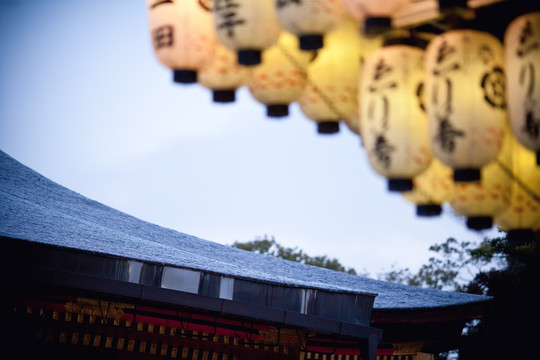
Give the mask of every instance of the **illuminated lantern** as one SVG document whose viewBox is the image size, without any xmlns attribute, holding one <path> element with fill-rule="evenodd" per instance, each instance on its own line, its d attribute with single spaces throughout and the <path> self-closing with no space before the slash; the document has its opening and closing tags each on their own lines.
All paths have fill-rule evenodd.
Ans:
<svg viewBox="0 0 540 360">
<path fill-rule="evenodd" d="M 505 133 L 503 146 L 496 160 L 493 161 L 482 168 L 482 180 L 474 182 L 465 182 L 455 183 L 455 194 L 450 203 L 453 210 L 458 214 L 467 218 L 467 227 L 476 230 L 481 230 L 491 228 L 495 217 L 502 213 L 509 206 L 512 188 L 512 180 L 505 170 L 500 164 L 504 164 L 508 167 L 512 167 L 512 148 L 515 141 L 509 128 Z"/>
<path fill-rule="evenodd" d="M 299 50 L 297 37 L 285 31 L 283 31 L 277 44 L 264 51 L 262 55 L 262 64 L 254 66 L 250 75 L 248 87 L 252 96 L 259 102 L 266 105 L 267 112 L 267 116 L 272 117 L 282 117 L 288 115 L 288 105 L 301 97 L 306 85 L 306 77 L 305 68 L 314 55 L 310 52 Z"/>
<path fill-rule="evenodd" d="M 175 82 L 184 83 L 197 83 L 197 71 L 203 66 L 210 61 L 214 53 L 217 42 L 213 28 L 211 12 L 197 0 L 179 0 L 173 1 L 147 0 L 149 22 L 155 54 L 161 63 L 173 70 L 173 78 Z"/>
<path fill-rule="evenodd" d="M 364 22 L 364 33 L 369 36 L 378 35 L 392 29 L 392 16 L 411 2 L 411 0 L 341 0 L 347 12 L 356 19 Z"/>
<path fill-rule="evenodd" d="M 416 215 L 422 217 L 437 216 L 441 214 L 442 210 L 442 205 L 453 198 L 454 194 L 454 182 L 452 176 L 452 169 L 433 157 L 430 166 L 424 172 L 413 178 L 413 188 L 411 191 L 401 192 L 404 198 L 416 205 Z"/>
<path fill-rule="evenodd" d="M 496 159 L 502 145 L 507 120 L 504 83 L 503 58 L 503 48 L 499 40 L 488 33 L 472 30 L 453 30 L 444 33 L 430 41 L 427 47 L 425 64 L 426 72 L 425 100 L 428 117 L 433 155 L 454 170 L 454 180 L 458 182 L 476 181 L 480 179 L 482 167 Z"/>
<path fill-rule="evenodd" d="M 236 54 L 231 50 L 226 48 L 218 43 L 215 54 L 211 62 L 202 68 L 199 72 L 199 83 L 203 86 L 211 90 L 213 95 L 213 101 L 221 103 L 228 102 L 234 102 L 236 90 L 247 83 L 248 77 L 249 69 L 243 66 L 237 64 Z"/>
<path fill-rule="evenodd" d="M 513 175 L 512 195 L 509 207 L 495 218 L 495 222 L 502 230 L 507 232 L 507 239 L 511 242 L 518 244 L 529 242 L 535 240 L 535 231 L 540 230 L 540 168 L 530 164 L 534 161 L 535 153 L 527 149 L 516 141 L 513 150 L 513 162 L 512 167 L 508 169 Z"/>
<path fill-rule="evenodd" d="M 361 128 L 363 142 L 371 167 L 379 174 L 387 178 L 389 191 L 411 191 L 413 186 L 413 178 L 423 172 L 429 165 L 431 161 L 430 139 L 428 133 L 428 120 L 423 108 L 421 95 L 424 79 L 424 51 L 422 47 L 426 43 L 416 39 L 408 38 L 406 39 L 392 39 L 392 43 L 383 47 L 366 60 L 362 73 L 360 96 L 362 100 L 361 115 Z"/>
<path fill-rule="evenodd" d="M 506 30 L 504 38 L 506 69 L 508 109 L 512 131 L 522 145 L 536 153 L 536 164 L 540 166 L 540 12 L 532 12 L 518 17 L 511 22 Z"/>
<path fill-rule="evenodd" d="M 310 63 L 307 69 L 309 82 L 302 96 L 298 101 L 301 110 L 305 116 L 317 123 L 317 130 L 319 134 L 329 134 L 339 132 L 339 122 L 354 115 L 357 110 L 358 82 L 360 65 L 360 40 L 355 22 L 351 18 L 343 21 L 337 29 L 327 34 L 324 48 L 318 51 L 316 58 Z"/>
<path fill-rule="evenodd" d="M 261 62 L 261 52 L 270 47 L 277 41 L 281 31 L 281 27 L 277 19 L 274 0 L 214 0 L 213 10 L 214 14 L 214 25 L 219 42 L 228 48 L 237 52 L 237 60 L 239 64 L 249 66 L 256 65 Z"/>
<path fill-rule="evenodd" d="M 278 19 L 282 27 L 292 33 L 299 37 L 299 45 L 302 50 L 314 50 L 322 48 L 324 35 L 337 27 L 344 15 L 344 9 L 341 0 L 304 0 L 300 1 L 288 0 L 276 0 L 277 13 Z"/>
</svg>

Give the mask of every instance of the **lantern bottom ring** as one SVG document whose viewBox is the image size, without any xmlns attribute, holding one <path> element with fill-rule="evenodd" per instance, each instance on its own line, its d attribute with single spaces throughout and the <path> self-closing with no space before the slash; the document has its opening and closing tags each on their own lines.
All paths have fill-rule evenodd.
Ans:
<svg viewBox="0 0 540 360">
<path fill-rule="evenodd" d="M 300 49 L 303 50 L 317 50 L 323 48 L 323 36 L 318 34 L 308 34 L 304 35 L 300 35 L 299 37 L 299 41 Z"/>
<path fill-rule="evenodd" d="M 454 169 L 453 175 L 454 181 L 459 182 L 469 182 L 480 181 L 481 179 L 481 173 L 480 169 L 472 168 L 465 168 L 463 169 Z"/>
<path fill-rule="evenodd" d="M 416 212 L 417 216 L 428 217 L 441 215 L 442 211 L 442 207 L 438 204 L 420 204 L 416 206 Z"/>
<path fill-rule="evenodd" d="M 317 132 L 320 134 L 331 134 L 338 133 L 339 131 L 339 122 L 335 121 L 322 121 L 317 123 Z"/>
<path fill-rule="evenodd" d="M 179 69 L 173 71 L 173 78 L 174 82 L 178 83 L 187 84 L 192 84 L 197 82 L 197 72 L 193 70 Z"/>
<path fill-rule="evenodd" d="M 267 105 L 266 109 L 267 111 L 267 116 L 272 117 L 284 117 L 289 115 L 288 106 L 288 104 L 274 104 L 270 105 Z"/>
<path fill-rule="evenodd" d="M 235 97 L 235 90 L 233 89 L 230 89 L 226 90 L 213 90 L 212 95 L 213 93 L 213 101 L 215 102 L 222 103 L 235 102 L 236 98 Z"/>
<path fill-rule="evenodd" d="M 392 178 L 388 180 L 388 190 L 394 192 L 403 192 L 412 191 L 413 189 L 413 182 L 411 178 Z"/>
<path fill-rule="evenodd" d="M 242 65 L 249 66 L 259 65 L 261 62 L 261 51 L 256 49 L 241 49 L 243 50 L 238 50 L 237 55 L 237 60 L 238 64 Z"/>
<path fill-rule="evenodd" d="M 477 231 L 491 228 L 493 225 L 493 221 L 492 217 L 486 216 L 475 216 L 471 217 L 467 217 L 467 227 L 474 230 L 478 230 Z"/>
</svg>

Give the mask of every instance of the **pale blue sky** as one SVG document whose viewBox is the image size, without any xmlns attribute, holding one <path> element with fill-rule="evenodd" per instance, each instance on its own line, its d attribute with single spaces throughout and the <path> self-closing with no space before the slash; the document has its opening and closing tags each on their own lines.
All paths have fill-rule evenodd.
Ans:
<svg viewBox="0 0 540 360">
<path fill-rule="evenodd" d="M 461 241 L 479 241 L 485 236 L 496 235 L 496 229 L 479 233 L 466 229 L 463 221 L 446 208 L 441 217 L 430 219 L 416 217 L 414 206 L 399 195 L 386 191 L 386 181 L 370 168 L 358 137 L 344 126 L 338 135 L 317 135 L 314 124 L 293 104 L 289 118 L 274 120 L 266 117 L 264 106 L 254 101 L 246 89 L 239 90 L 235 104 L 221 105 L 212 102 L 210 91 L 199 85 L 181 85 L 172 83 L 171 72 L 158 62 L 151 47 L 144 0 L 87 1 L 59 0 L 0 0 L 0 149 L 45 176 L 85 196 L 147 221 L 222 244 L 251 240 L 258 236 L 273 236 L 283 245 L 300 248 L 310 255 L 326 255 L 337 258 L 346 266 L 375 275 L 395 266 L 415 270 L 428 261 L 430 245 L 455 237 Z"/>
</svg>

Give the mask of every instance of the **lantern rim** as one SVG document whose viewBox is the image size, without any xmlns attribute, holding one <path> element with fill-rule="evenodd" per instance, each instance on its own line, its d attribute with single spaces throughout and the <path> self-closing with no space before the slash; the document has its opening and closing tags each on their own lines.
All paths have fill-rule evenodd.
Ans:
<svg viewBox="0 0 540 360">
<path fill-rule="evenodd" d="M 455 182 L 473 182 L 480 181 L 481 179 L 481 170 L 477 168 L 465 168 L 463 169 L 454 169 L 453 176 Z"/>
<path fill-rule="evenodd" d="M 380 35 L 389 31 L 392 29 L 392 19 L 389 17 L 380 16 L 382 17 L 377 17 L 366 17 L 364 21 L 364 35 L 368 37 L 372 37 Z"/>
<path fill-rule="evenodd" d="M 317 123 L 317 132 L 320 134 L 333 134 L 338 133 L 340 129 L 339 124 L 339 122 L 333 121 L 321 121 Z"/>
<path fill-rule="evenodd" d="M 267 114 L 268 117 L 274 117 L 272 118 L 281 117 L 285 117 L 289 115 L 288 104 L 272 104 L 266 106 Z"/>
<path fill-rule="evenodd" d="M 317 50 L 323 48 L 324 44 L 324 39 L 323 35 L 319 34 L 304 34 L 306 35 L 301 35 L 297 38 L 299 38 L 299 46 L 301 50 Z"/>
<path fill-rule="evenodd" d="M 388 190 L 392 192 L 401 192 L 412 191 L 413 189 L 413 182 L 412 178 L 389 178 L 388 181 Z"/>
<path fill-rule="evenodd" d="M 261 50 L 255 49 L 242 49 L 237 51 L 237 56 L 238 64 L 246 66 L 252 66 L 261 64 L 262 60 L 261 59 Z"/>
<path fill-rule="evenodd" d="M 491 228 L 493 225 L 493 218 L 489 216 L 474 216 L 470 217 L 467 217 L 467 227 L 470 229 L 477 230 L 477 231 Z"/>
<path fill-rule="evenodd" d="M 177 69 L 173 70 L 173 81 L 177 83 L 188 84 L 192 84 L 197 82 L 197 71 L 193 70 L 185 69 Z"/>
<path fill-rule="evenodd" d="M 235 102 L 236 98 L 235 93 L 235 89 L 221 89 L 219 90 L 214 90 L 212 91 L 213 97 L 213 102 L 222 103 L 224 103 Z"/>
<path fill-rule="evenodd" d="M 417 216 L 426 217 L 430 217 L 437 216 L 441 215 L 442 211 L 442 208 L 440 204 L 429 203 L 427 204 L 418 204 L 416 207 L 416 212 Z"/>
</svg>

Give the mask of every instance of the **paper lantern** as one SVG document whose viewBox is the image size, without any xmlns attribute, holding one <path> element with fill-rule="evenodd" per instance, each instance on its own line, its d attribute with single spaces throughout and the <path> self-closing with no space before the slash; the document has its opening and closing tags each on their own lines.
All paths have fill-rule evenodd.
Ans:
<svg viewBox="0 0 540 360">
<path fill-rule="evenodd" d="M 536 156 L 535 153 L 527 149 L 516 140 L 513 149 L 512 156 L 513 158 L 512 167 L 508 169 L 512 174 L 513 179 L 512 190 L 512 194 L 509 207 L 495 218 L 495 222 L 502 230 L 507 232 L 507 239 L 512 242 L 518 243 L 524 243 L 529 242 L 535 239 L 535 231 L 540 230 L 540 168 L 531 164 Z"/>
<path fill-rule="evenodd" d="M 288 0 L 276 0 L 277 14 L 278 19 L 282 27 L 292 33 L 299 37 L 299 47 L 304 50 L 314 50 L 322 48 L 324 35 L 337 27 L 344 15 L 344 9 L 341 0 L 304 0 L 300 1 Z"/>
<path fill-rule="evenodd" d="M 437 216 L 442 213 L 442 205 L 452 199 L 454 195 L 454 185 L 452 169 L 441 162 L 436 158 L 432 158 L 430 165 L 425 171 L 413 178 L 413 189 L 410 191 L 402 192 L 403 197 L 407 200 L 416 205 L 416 212 L 417 216 L 426 217 Z"/>
<path fill-rule="evenodd" d="M 424 171 L 429 165 L 431 161 L 430 139 L 428 133 L 428 122 L 420 95 L 424 80 L 424 51 L 420 46 L 404 45 L 394 41 L 391 45 L 385 46 L 367 59 L 364 65 L 361 82 L 360 97 L 362 101 L 361 116 L 361 129 L 363 142 L 371 167 L 379 174 L 387 178 L 389 191 L 411 191 L 413 184 L 412 179 Z M 412 39 L 403 39 L 411 44 Z"/>
<path fill-rule="evenodd" d="M 319 51 L 317 57 L 309 65 L 307 69 L 309 82 L 302 96 L 298 101 L 302 112 L 307 117 L 317 123 L 317 131 L 321 134 L 330 134 L 339 132 L 339 122 L 354 115 L 357 110 L 358 83 L 360 64 L 360 41 L 355 22 L 351 18 L 343 21 L 337 29 L 327 34 L 324 48 Z"/>
<path fill-rule="evenodd" d="M 467 227 L 474 230 L 481 230 L 491 228 L 493 225 L 494 218 L 500 214 L 509 206 L 512 188 L 512 180 L 505 169 L 499 165 L 504 163 L 506 167 L 512 167 L 512 148 L 515 141 L 509 128 L 505 133 L 502 149 L 496 159 L 482 168 L 481 181 L 471 182 L 463 182 L 455 183 L 455 194 L 450 203 L 453 210 L 458 214 L 467 218 Z"/>
<path fill-rule="evenodd" d="M 215 54 L 211 62 L 200 69 L 198 78 L 201 85 L 211 90 L 213 97 L 213 101 L 219 103 L 234 102 L 236 98 L 236 90 L 246 84 L 248 80 L 249 68 L 238 65 L 235 52 L 219 44 L 217 45 Z"/>
<path fill-rule="evenodd" d="M 341 0 L 347 12 L 356 19 L 365 23 L 363 27 L 365 35 L 372 36 L 377 35 L 389 31 L 392 27 L 392 16 L 409 4 L 412 0 Z"/>
<path fill-rule="evenodd" d="M 237 60 L 239 64 L 249 66 L 256 65 L 261 62 L 261 52 L 270 47 L 277 41 L 281 31 L 281 27 L 277 19 L 274 0 L 215 0 L 213 8 L 214 17 L 214 24 L 218 38 L 221 44 L 232 50 L 236 51 L 238 56 Z"/>
<path fill-rule="evenodd" d="M 176 83 L 195 83 L 197 79 L 197 71 L 212 59 L 217 42 L 213 26 L 211 12 L 197 0 L 181 0 L 171 1 L 147 0 L 149 23 L 155 54 L 161 63 L 173 70 L 173 78 Z"/>
<path fill-rule="evenodd" d="M 282 117 L 288 115 L 288 108 L 289 104 L 299 99 L 305 89 L 307 76 L 305 69 L 314 55 L 310 52 L 299 50 L 298 38 L 290 33 L 283 31 L 280 37 L 276 44 L 263 52 L 262 57 L 263 61 L 261 65 L 254 66 L 250 74 L 248 87 L 252 96 L 259 102 L 266 105 L 267 112 L 267 116 L 272 117 Z"/>
<path fill-rule="evenodd" d="M 383 44 L 383 37 L 379 36 L 375 37 L 366 37 L 361 34 L 359 35 L 360 45 L 360 63 L 359 74 L 361 74 L 363 70 L 364 64 L 366 59 L 381 48 Z M 343 119 L 343 121 L 349 129 L 351 131 L 356 134 L 361 136 L 360 110 L 362 107 L 362 98 L 360 92 L 358 92 L 357 102 L 356 109 L 353 114 Z M 361 76 L 359 76 L 359 81 L 358 86 L 360 89 L 361 83 Z"/>
<path fill-rule="evenodd" d="M 453 30 L 444 33 L 430 41 L 426 49 L 426 77 L 425 96 L 433 155 L 444 163 L 453 168 L 455 181 L 476 181 L 480 179 L 480 168 L 496 159 L 502 145 L 507 120 L 504 82 L 503 59 L 503 48 L 499 40 L 488 33 L 472 30 Z"/>
<path fill-rule="evenodd" d="M 506 30 L 504 38 L 507 88 L 508 110 L 512 131 L 522 145 L 536 153 L 536 164 L 540 166 L 540 12 L 532 12 L 518 17 L 509 24 Z"/>
</svg>

